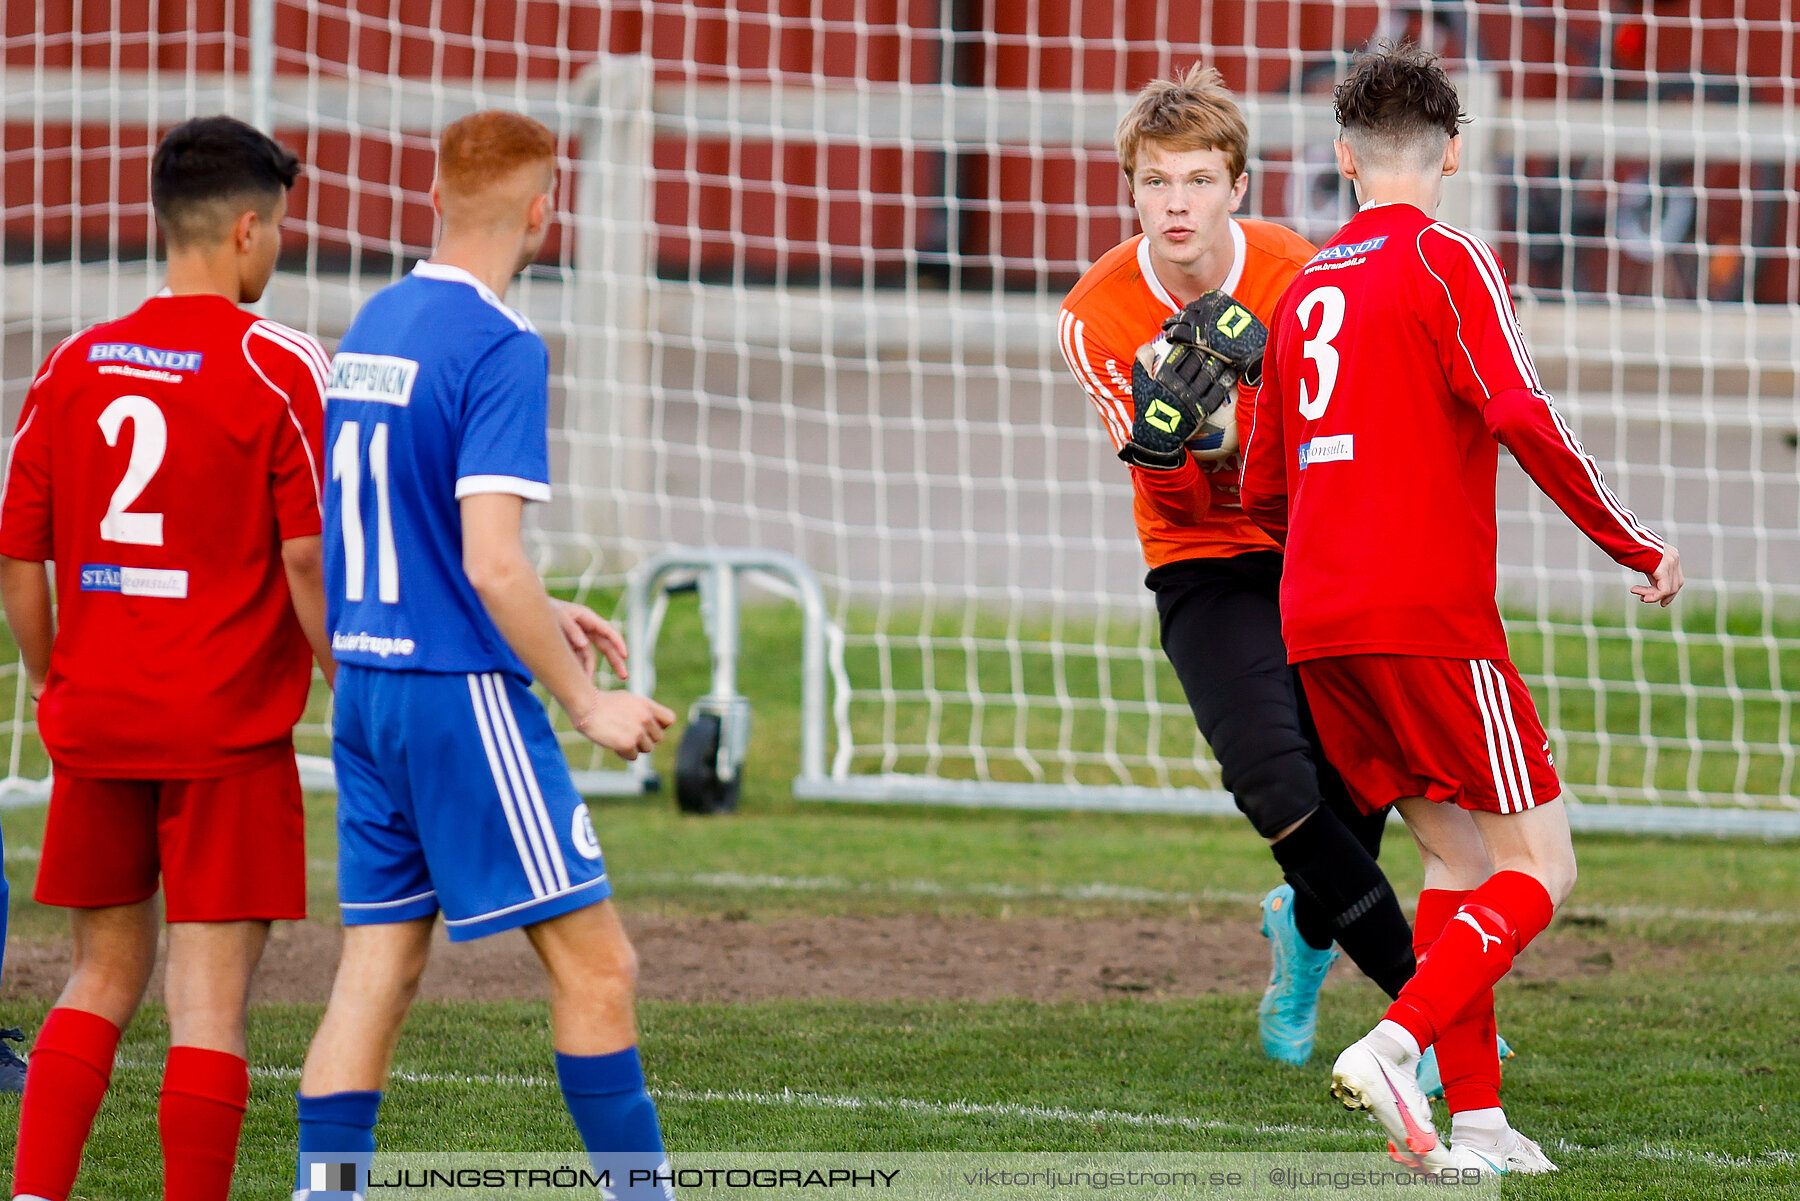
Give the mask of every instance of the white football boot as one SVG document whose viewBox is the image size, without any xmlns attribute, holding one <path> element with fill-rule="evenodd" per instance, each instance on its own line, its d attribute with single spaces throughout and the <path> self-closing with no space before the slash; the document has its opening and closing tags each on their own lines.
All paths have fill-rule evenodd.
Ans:
<svg viewBox="0 0 1800 1201">
<path fill-rule="evenodd" d="M 1456 1168 L 1480 1170 L 1484 1176 L 1544 1174 L 1560 1170 L 1533 1140 L 1510 1128 L 1501 1137 L 1497 1145 L 1469 1140 L 1455 1144 L 1452 1149 Z"/>
<path fill-rule="evenodd" d="M 1367 1110 L 1389 1133 L 1389 1154 L 1395 1161 L 1420 1172 L 1433 1173 L 1458 1165 L 1447 1140 L 1439 1137 L 1432 1120 L 1430 1105 L 1416 1082 L 1417 1056 L 1394 1058 L 1373 1044 L 1371 1036 L 1366 1036 L 1342 1052 L 1334 1064 L 1331 1092 L 1346 1108 Z"/>
</svg>

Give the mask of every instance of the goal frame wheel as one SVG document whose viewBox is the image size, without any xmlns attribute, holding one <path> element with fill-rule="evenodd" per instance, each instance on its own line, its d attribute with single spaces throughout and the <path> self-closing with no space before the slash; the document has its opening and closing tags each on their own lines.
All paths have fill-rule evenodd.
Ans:
<svg viewBox="0 0 1800 1201">
<path fill-rule="evenodd" d="M 725 718 L 717 712 L 698 712 L 691 716 L 678 744 L 675 778 L 675 796 L 678 808 L 683 812 L 698 815 L 717 815 L 735 812 L 740 798 L 742 777 L 741 764 L 726 778 L 719 768 Z"/>
</svg>

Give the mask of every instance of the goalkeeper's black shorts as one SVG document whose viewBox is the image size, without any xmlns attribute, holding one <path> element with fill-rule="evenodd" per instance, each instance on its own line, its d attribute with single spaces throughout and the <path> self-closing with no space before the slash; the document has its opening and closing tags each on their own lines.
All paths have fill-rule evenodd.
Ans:
<svg viewBox="0 0 1800 1201">
<path fill-rule="evenodd" d="M 1272 551 L 1255 551 L 1228 558 L 1181 560 L 1150 570 L 1145 583 L 1154 593 L 1161 620 L 1162 644 L 1183 687 L 1200 729 L 1221 765 L 1222 783 L 1260 834 L 1271 838 L 1326 803 L 1372 852 L 1379 846 L 1379 818 L 1363 818 L 1323 753 L 1297 675 L 1288 663 L 1280 629 L 1278 595 L 1282 556 Z"/>
</svg>

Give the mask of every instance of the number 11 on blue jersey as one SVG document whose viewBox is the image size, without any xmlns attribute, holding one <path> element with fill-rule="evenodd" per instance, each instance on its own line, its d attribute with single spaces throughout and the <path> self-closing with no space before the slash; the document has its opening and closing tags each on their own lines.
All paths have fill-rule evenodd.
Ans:
<svg viewBox="0 0 1800 1201">
<path fill-rule="evenodd" d="M 361 429 L 358 421 L 343 422 L 331 452 L 331 478 L 343 489 L 339 509 L 345 556 L 345 599 L 352 601 L 364 600 L 367 559 L 361 504 Z M 387 422 L 375 422 L 369 439 L 368 468 L 375 490 L 377 539 L 377 597 L 383 604 L 398 604 L 400 597 L 399 567 L 394 532 L 388 449 L 389 427 Z"/>
</svg>

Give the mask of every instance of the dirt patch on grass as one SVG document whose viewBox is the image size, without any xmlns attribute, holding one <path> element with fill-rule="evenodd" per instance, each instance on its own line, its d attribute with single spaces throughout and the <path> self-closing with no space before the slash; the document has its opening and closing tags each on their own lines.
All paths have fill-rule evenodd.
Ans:
<svg viewBox="0 0 1800 1201">
<path fill-rule="evenodd" d="M 641 994 L 648 999 L 695 1002 L 794 998 L 1088 1001 L 1131 996 L 1180 996 L 1260 990 L 1268 972 L 1268 951 L 1253 919 L 1111 918 L 880 916 L 792 917 L 767 921 L 627 915 L 641 962 Z M 439 1000 L 536 998 L 546 995 L 541 969 L 522 933 L 514 932 L 464 944 L 450 944 L 441 930 L 421 996 Z M 1520 959 L 1517 978 L 1597 977 L 1614 971 L 1674 968 L 1684 951 L 1659 944 L 1624 942 L 1582 930 L 1556 930 L 1541 939 Z M 277 924 L 257 980 L 257 1001 L 323 1002 L 328 994 L 340 938 L 337 927 L 308 922 Z M 54 998 L 68 974 L 69 946 L 15 941 L 8 947 L 0 996 Z M 1340 959 L 1328 986 L 1369 988 L 1347 961 Z"/>
</svg>

